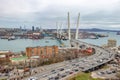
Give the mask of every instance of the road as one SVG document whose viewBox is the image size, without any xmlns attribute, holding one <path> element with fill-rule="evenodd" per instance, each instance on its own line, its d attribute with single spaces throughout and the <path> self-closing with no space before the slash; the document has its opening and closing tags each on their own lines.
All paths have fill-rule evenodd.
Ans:
<svg viewBox="0 0 120 80">
<path fill-rule="evenodd" d="M 49 65 L 48 69 L 43 72 L 41 72 L 35 75 L 31 76 L 32 77 L 37 78 L 39 80 L 64 80 L 71 75 L 75 74 L 76 73 L 81 71 L 85 71 L 89 70 L 94 69 L 94 68 L 104 64 L 110 61 L 114 58 L 114 56 L 113 52 L 112 52 L 109 50 L 107 50 L 101 47 L 87 43 L 79 41 L 80 40 L 73 40 L 70 42 L 74 42 L 75 45 L 77 42 L 77 46 L 79 43 L 79 45 L 83 45 L 83 44 L 89 47 L 95 48 L 96 52 L 96 53 L 90 56 L 82 58 L 78 58 L 73 60 L 61 62 L 60 64 L 61 66 L 56 67 L 56 64 L 50 65 Z M 23 80 L 29 80 L 29 78 L 25 79 Z M 57 66 L 59 64 L 58 62 Z"/>
</svg>

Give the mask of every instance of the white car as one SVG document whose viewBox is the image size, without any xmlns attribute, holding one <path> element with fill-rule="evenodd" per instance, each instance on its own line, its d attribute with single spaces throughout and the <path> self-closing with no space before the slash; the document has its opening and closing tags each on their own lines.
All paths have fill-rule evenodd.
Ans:
<svg viewBox="0 0 120 80">
<path fill-rule="evenodd" d="M 42 77 L 47 77 L 47 75 L 42 75 Z"/>
<path fill-rule="evenodd" d="M 27 80 L 39 80 L 35 77 L 31 77 Z"/>
</svg>

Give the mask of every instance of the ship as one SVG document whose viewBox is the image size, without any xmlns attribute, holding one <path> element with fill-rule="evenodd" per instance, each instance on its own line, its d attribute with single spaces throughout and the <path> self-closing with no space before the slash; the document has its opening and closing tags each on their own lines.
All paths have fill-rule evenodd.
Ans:
<svg viewBox="0 0 120 80">
<path fill-rule="evenodd" d="M 8 38 L 8 41 L 17 39 L 14 37 L 16 36 L 12 36 Z"/>
<path fill-rule="evenodd" d="M 90 34 L 89 39 L 98 39 L 98 36 L 92 35 L 91 36 Z"/>
</svg>

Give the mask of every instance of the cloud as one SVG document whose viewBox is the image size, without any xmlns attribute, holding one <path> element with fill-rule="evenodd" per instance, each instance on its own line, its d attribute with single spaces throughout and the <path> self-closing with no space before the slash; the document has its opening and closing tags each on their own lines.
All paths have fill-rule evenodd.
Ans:
<svg viewBox="0 0 120 80">
<path fill-rule="evenodd" d="M 120 14 L 120 5 L 119 7 L 120 1 L 118 0 L 0 0 L 0 25 L 4 26 L 8 26 L 11 27 L 11 25 L 14 26 L 23 25 L 23 24 L 31 26 L 34 25 L 38 26 L 42 25 L 46 28 L 49 26 L 53 26 L 51 27 L 55 28 L 57 27 L 55 25 L 56 21 L 62 22 L 66 27 L 67 19 L 67 14 L 68 10 L 70 13 L 71 23 L 72 25 L 70 26 L 74 27 L 75 25 L 78 13 L 79 11 L 81 14 L 80 20 L 81 26 L 88 28 L 87 25 L 91 26 L 92 27 L 98 27 L 98 24 L 102 26 L 103 25 L 109 24 L 110 25 L 114 24 L 113 26 L 113 28 L 115 24 L 119 25 L 120 17 L 119 12 Z M 119 26 L 116 27 L 119 28 Z"/>
</svg>

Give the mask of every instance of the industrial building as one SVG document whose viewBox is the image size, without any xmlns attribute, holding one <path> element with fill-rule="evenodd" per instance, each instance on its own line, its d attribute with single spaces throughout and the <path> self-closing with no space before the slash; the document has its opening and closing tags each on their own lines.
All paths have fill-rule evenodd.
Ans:
<svg viewBox="0 0 120 80">
<path fill-rule="evenodd" d="M 108 42 L 108 47 L 116 47 L 116 45 L 117 41 L 114 39 L 109 39 Z"/>
<path fill-rule="evenodd" d="M 39 58 L 49 58 L 53 56 L 57 55 L 58 51 L 58 46 L 47 46 L 43 47 L 37 46 L 39 47 L 27 47 L 26 50 L 26 55 L 29 59 L 30 58 L 34 56 L 39 56 Z"/>
</svg>

